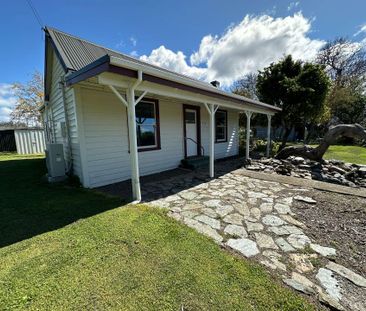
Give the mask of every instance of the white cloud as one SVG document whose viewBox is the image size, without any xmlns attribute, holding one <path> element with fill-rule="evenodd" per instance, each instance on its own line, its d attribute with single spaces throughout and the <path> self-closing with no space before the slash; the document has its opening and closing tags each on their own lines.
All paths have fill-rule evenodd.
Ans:
<svg viewBox="0 0 366 311">
<path fill-rule="evenodd" d="M 129 39 L 133 47 L 136 47 L 137 43 L 137 39 L 135 37 L 131 36 L 130 39 Z"/>
<path fill-rule="evenodd" d="M 133 57 L 138 57 L 139 56 L 137 51 L 135 50 L 134 50 L 130 52 L 130 55 Z"/>
<path fill-rule="evenodd" d="M 366 24 L 363 25 L 359 27 L 360 29 L 353 35 L 356 36 L 357 36 L 363 33 L 365 33 L 366 35 Z"/>
<path fill-rule="evenodd" d="M 9 84 L 0 83 L 0 122 L 3 121 L 7 121 L 9 120 L 9 116 L 16 102 L 16 98 L 14 96 L 13 89 L 12 91 L 12 86 Z"/>
<path fill-rule="evenodd" d="M 311 21 L 298 12 L 292 16 L 281 18 L 274 18 L 266 14 L 258 16 L 247 15 L 240 23 L 229 27 L 222 35 L 207 35 L 203 37 L 197 51 L 190 55 L 188 64 L 186 55 L 181 51 L 175 52 L 163 46 L 153 50 L 150 55 L 142 55 L 141 59 L 166 68 L 206 81 L 219 80 L 223 86 L 229 86 L 237 79 L 250 72 L 255 72 L 288 54 L 292 54 L 294 58 L 306 60 L 314 58 L 319 49 L 325 41 L 309 39 L 308 34 L 311 29 Z"/>
<path fill-rule="evenodd" d="M 158 48 L 153 50 L 149 56 L 144 55 L 140 57 L 140 59 L 165 68 L 193 77 L 200 79 L 205 78 L 205 73 L 206 75 L 207 69 L 205 68 L 200 68 L 193 66 L 189 66 L 186 61 L 186 56 L 180 50 L 176 53 L 166 48 L 163 45 Z"/>
<path fill-rule="evenodd" d="M 288 5 L 287 10 L 290 11 L 294 9 L 299 6 L 300 2 L 298 1 L 296 2 L 292 2 Z"/>
</svg>

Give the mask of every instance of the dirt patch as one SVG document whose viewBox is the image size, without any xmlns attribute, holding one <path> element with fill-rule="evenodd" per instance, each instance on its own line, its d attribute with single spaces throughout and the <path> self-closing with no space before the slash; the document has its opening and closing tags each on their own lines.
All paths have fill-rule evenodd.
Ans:
<svg viewBox="0 0 366 311">
<path fill-rule="evenodd" d="M 310 196 L 317 201 L 317 205 L 311 205 L 294 200 L 293 211 L 297 214 L 296 218 L 307 225 L 307 229 L 303 231 L 313 240 L 324 246 L 334 246 L 337 250 L 337 254 L 335 261 L 366 277 L 366 199 L 359 197 L 350 195 L 346 195 L 323 191 L 312 190 L 311 192 L 307 192 L 305 196 Z"/>
</svg>

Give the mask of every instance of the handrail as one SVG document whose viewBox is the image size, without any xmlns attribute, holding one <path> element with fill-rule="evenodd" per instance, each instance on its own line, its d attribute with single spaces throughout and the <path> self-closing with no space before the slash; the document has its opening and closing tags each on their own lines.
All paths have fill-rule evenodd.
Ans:
<svg viewBox="0 0 366 311">
<path fill-rule="evenodd" d="M 197 144 L 199 143 L 191 138 L 187 137 L 185 137 L 185 140 L 190 140 L 196 144 L 197 146 L 199 145 L 200 147 L 202 151 L 202 156 L 204 156 L 205 152 L 205 151 L 204 147 L 200 144 L 201 145 Z"/>
</svg>

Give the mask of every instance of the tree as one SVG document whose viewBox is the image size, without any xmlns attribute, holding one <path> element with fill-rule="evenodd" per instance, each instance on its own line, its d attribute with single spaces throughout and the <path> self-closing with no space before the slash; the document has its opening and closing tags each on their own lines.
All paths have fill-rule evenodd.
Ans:
<svg viewBox="0 0 366 311">
<path fill-rule="evenodd" d="M 365 47 L 357 43 L 352 42 L 344 38 L 339 38 L 328 42 L 319 52 L 317 58 L 317 62 L 326 66 L 327 72 L 332 81 L 332 86 L 326 101 L 326 105 L 330 113 L 330 118 L 338 120 L 342 123 L 365 123 L 366 101 L 365 93 L 366 79 L 366 52 Z"/>
<path fill-rule="evenodd" d="M 336 87 L 346 87 L 350 88 L 354 91 L 360 92 L 360 89 L 364 90 L 366 79 L 366 52 L 365 47 L 358 43 L 353 42 L 341 37 L 331 41 L 327 42 L 317 55 L 317 63 L 324 65 L 331 79 Z"/>
<path fill-rule="evenodd" d="M 11 121 L 15 123 L 22 123 L 28 126 L 35 126 L 41 124 L 41 115 L 38 109 L 42 106 L 43 102 L 44 93 L 43 92 L 43 79 L 41 73 L 37 71 L 35 71 L 32 76 L 31 80 L 25 84 L 19 83 L 14 83 L 12 88 L 13 88 L 16 99 L 16 104 L 13 110 L 10 115 Z"/>
<path fill-rule="evenodd" d="M 321 162 L 323 157 L 329 146 L 335 143 L 339 137 L 346 137 L 348 138 L 366 140 L 366 131 L 361 125 L 357 124 L 341 124 L 330 128 L 318 146 L 314 148 L 307 145 L 299 146 L 293 146 L 287 147 L 281 150 L 276 156 L 277 159 L 285 159 L 291 156 L 299 156 L 307 158 L 316 161 Z"/>
<path fill-rule="evenodd" d="M 231 90 L 233 93 L 244 96 L 251 99 L 258 100 L 258 96 L 256 87 L 258 75 L 257 73 L 249 73 L 242 78 L 234 82 L 233 86 Z"/>
<path fill-rule="evenodd" d="M 300 125 L 304 127 L 306 122 L 315 122 L 324 110 L 324 104 L 329 86 L 329 79 L 324 69 L 323 65 L 307 63 L 303 63 L 300 61 L 294 61 L 290 55 L 277 63 L 273 63 L 262 71 L 259 72 L 257 84 L 257 89 L 260 101 L 280 107 L 282 111 L 276 114 L 273 120 L 273 125 L 279 125 L 283 126 L 285 130 L 282 139 L 281 149 L 285 147 L 287 140 L 292 128 Z"/>
<path fill-rule="evenodd" d="M 348 87 L 333 87 L 327 99 L 327 106 L 329 107 L 330 111 L 332 117 L 336 117 L 341 123 L 361 123 L 365 120 L 366 104 L 366 96 L 356 92 L 352 91 L 352 89 Z"/>
</svg>

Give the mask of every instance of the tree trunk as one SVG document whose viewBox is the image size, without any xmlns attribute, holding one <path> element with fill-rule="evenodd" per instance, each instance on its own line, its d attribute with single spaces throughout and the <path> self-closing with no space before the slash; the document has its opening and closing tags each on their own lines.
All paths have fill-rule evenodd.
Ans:
<svg viewBox="0 0 366 311">
<path fill-rule="evenodd" d="M 300 156 L 312 160 L 316 161 L 321 162 L 324 155 L 328 148 L 332 144 L 340 137 L 348 137 L 353 138 L 366 139 L 366 131 L 361 125 L 357 124 L 341 124 L 330 128 L 319 145 L 315 148 L 306 145 L 302 146 L 293 146 L 287 147 L 281 150 L 276 156 L 277 159 L 285 159 L 291 156 Z"/>
<path fill-rule="evenodd" d="M 284 133 L 282 137 L 282 141 L 280 146 L 279 149 L 280 150 L 284 149 L 286 146 L 288 139 L 289 136 L 291 132 L 291 128 L 287 128 L 286 126 Z"/>
</svg>

